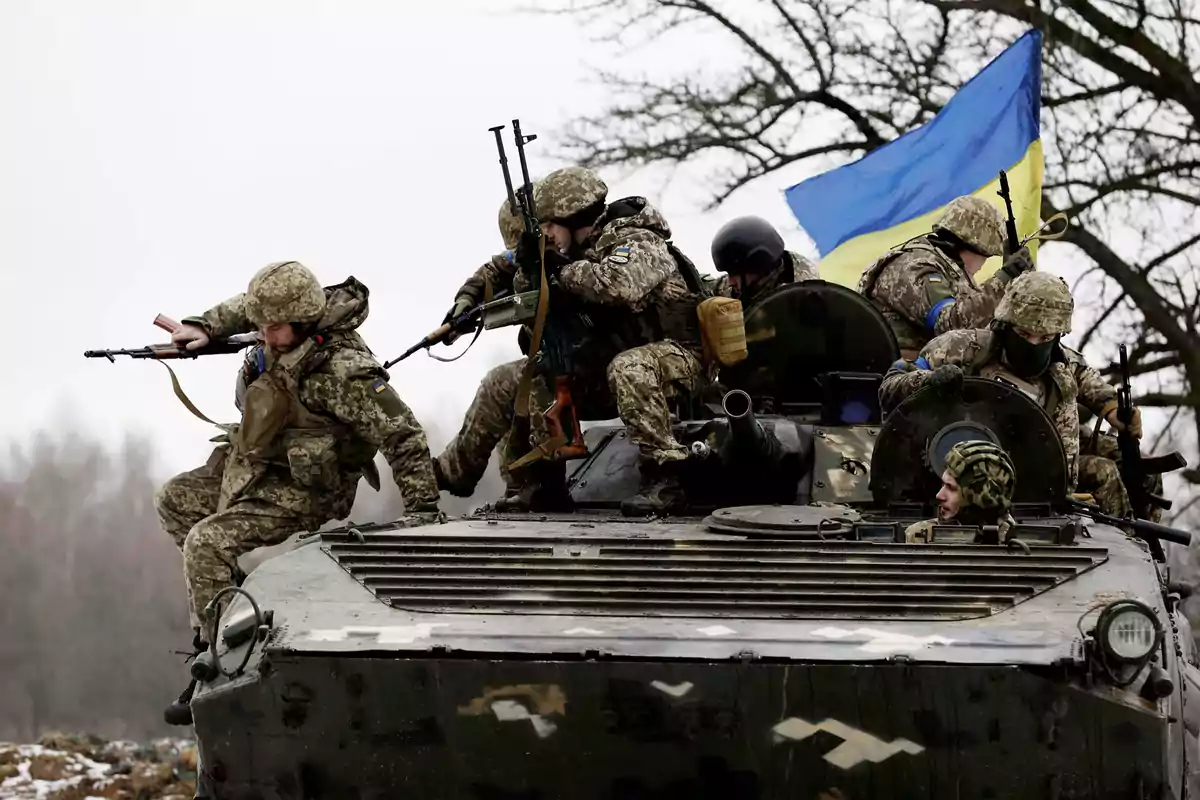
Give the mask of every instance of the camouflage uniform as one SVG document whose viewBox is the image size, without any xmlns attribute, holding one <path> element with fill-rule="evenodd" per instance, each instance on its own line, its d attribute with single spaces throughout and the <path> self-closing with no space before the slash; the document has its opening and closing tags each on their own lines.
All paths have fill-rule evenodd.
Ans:
<svg viewBox="0 0 1200 800">
<path fill-rule="evenodd" d="M 205 466 L 175 476 L 156 492 L 155 504 L 166 531 L 182 550 L 193 628 L 204 620 L 204 608 L 223 587 L 230 585 L 238 556 L 260 546 L 277 544 L 296 532 L 310 530 L 350 514 L 360 476 L 378 489 L 380 479 L 372 459 L 378 450 L 386 456 L 412 522 L 439 519 L 438 496 L 425 435 L 356 330 L 368 316 L 368 288 L 352 277 L 337 286 L 322 288 L 312 273 L 295 261 L 270 264 L 253 278 L 247 291 L 184 323 L 201 327 L 214 339 L 290 321 L 304 334 L 301 343 L 285 353 L 260 345 L 249 352 L 235 392 L 242 422 L 221 426 L 225 431 Z"/>
<path fill-rule="evenodd" d="M 1000 540 L 1004 540 L 1008 531 L 1015 523 L 1011 516 L 1012 496 L 1015 483 L 1015 469 L 1010 457 L 1003 449 L 989 442 L 975 440 L 957 443 L 946 455 L 945 469 L 957 483 L 960 497 L 960 507 L 954 519 L 947 520 L 945 524 L 995 524 L 1000 526 Z M 906 530 L 906 541 L 911 542 L 930 542 L 930 534 L 939 521 L 935 519 L 916 523 Z"/>
<path fill-rule="evenodd" d="M 434 467 L 439 487 L 459 496 L 469 497 L 483 476 L 493 449 L 499 448 L 499 468 L 502 478 L 512 492 L 517 484 L 507 465 L 526 452 L 529 431 L 515 427 L 514 411 L 519 382 L 527 359 L 522 358 L 492 368 L 484 377 L 457 433 L 435 460 Z M 494 293 L 514 290 L 514 279 L 517 273 L 514 253 L 523 229 L 523 221 L 519 214 L 513 214 L 506 199 L 500 207 L 498 218 L 499 227 L 506 251 L 494 256 L 471 276 L 457 292 L 454 306 L 447 315 L 448 320 L 489 299 Z M 539 415 L 530 415 L 530 425 L 537 430 L 543 430 Z M 523 351 L 527 349 L 528 329 L 523 329 L 521 338 Z"/>
<path fill-rule="evenodd" d="M 1069 490 L 1090 491 L 1107 513 L 1123 517 L 1130 511 L 1128 498 L 1114 463 L 1109 459 L 1079 454 L 1078 402 L 1104 418 L 1116 407 L 1115 390 L 1092 368 L 1087 365 L 1082 355 L 1054 340 L 1049 363 L 1044 372 L 1032 378 L 1020 378 L 1009 366 L 1001 338 L 1004 327 L 1016 324 L 1034 333 L 1068 333 L 1073 305 L 1068 288 L 1060 278 L 1036 272 L 1019 277 L 998 307 L 992 329 L 950 331 L 933 339 L 921 351 L 917 360 L 897 362 L 888 372 L 880 388 L 880 402 L 885 414 L 927 383 L 940 366 L 956 365 L 963 375 L 993 378 L 1017 387 L 1046 409 L 1061 439 L 1067 460 Z"/>
<path fill-rule="evenodd" d="M 868 267 L 860 279 L 858 290 L 881 311 L 895 332 L 903 358 L 912 359 L 931 338 L 951 330 L 986 327 L 1010 280 L 1034 267 L 1028 249 L 1024 247 L 1008 259 L 1000 270 L 980 287 L 964 269 L 959 250 L 965 248 L 989 257 L 1003 254 L 1004 221 L 997 209 L 979 198 L 965 196 L 953 200 L 934 225 L 932 233 L 917 237 L 890 251 Z"/>
<path fill-rule="evenodd" d="M 608 388 L 632 441 L 640 447 L 643 464 L 659 466 L 687 459 L 688 451 L 673 437 L 667 407 L 668 398 L 698 389 L 703 375 L 701 346 L 695 309 L 699 298 L 688 289 L 668 241 L 672 233 L 664 217 L 642 197 L 624 198 L 604 207 L 586 240 L 573 251 L 571 262 L 560 267 L 553 278 L 554 286 L 570 297 L 576 312 L 591 319 L 592 329 L 603 339 L 581 365 L 583 383 L 588 383 L 589 372 L 604 364 Z M 607 187 L 597 174 L 577 166 L 550 173 L 535 189 L 535 204 L 543 221 L 566 220 L 606 199 Z"/>
</svg>

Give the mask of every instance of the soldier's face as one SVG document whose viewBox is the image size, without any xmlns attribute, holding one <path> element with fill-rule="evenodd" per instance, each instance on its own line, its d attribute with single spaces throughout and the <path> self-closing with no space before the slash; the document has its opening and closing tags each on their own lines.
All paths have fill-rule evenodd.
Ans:
<svg viewBox="0 0 1200 800">
<path fill-rule="evenodd" d="M 283 323 L 260 327 L 259 332 L 260 338 L 271 348 L 277 352 L 286 352 L 298 345 L 298 336 L 290 323 Z"/>
<path fill-rule="evenodd" d="M 549 243 L 551 245 L 560 252 L 567 253 L 574 242 L 571 231 L 561 224 L 554 222 L 546 222 L 541 224 L 541 228 Z"/>
<path fill-rule="evenodd" d="M 942 479 L 942 488 L 935 497 L 939 504 L 938 515 L 940 521 L 947 521 L 957 516 L 961 505 L 961 496 L 959 487 L 955 479 L 948 470 L 943 472 Z"/>
</svg>

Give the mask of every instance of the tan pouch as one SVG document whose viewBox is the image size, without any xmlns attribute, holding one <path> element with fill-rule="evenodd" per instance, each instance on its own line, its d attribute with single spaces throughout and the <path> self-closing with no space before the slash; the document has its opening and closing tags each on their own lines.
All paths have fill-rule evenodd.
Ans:
<svg viewBox="0 0 1200 800">
<path fill-rule="evenodd" d="M 729 367 L 744 360 L 748 357 L 747 345 L 742 306 L 739 300 L 731 298 L 718 296 L 705 299 L 697 307 L 705 360 Z"/>
<path fill-rule="evenodd" d="M 240 452 L 247 454 L 256 453 L 275 439 L 287 423 L 292 407 L 287 393 L 276 385 L 273 375 L 263 374 L 247 388 L 241 426 L 231 434 L 231 440 Z"/>
<path fill-rule="evenodd" d="M 337 441 L 333 434 L 296 430 L 285 435 L 284 444 L 287 459 L 292 478 L 301 485 L 310 488 L 330 488 L 336 481 L 338 464 Z"/>
</svg>

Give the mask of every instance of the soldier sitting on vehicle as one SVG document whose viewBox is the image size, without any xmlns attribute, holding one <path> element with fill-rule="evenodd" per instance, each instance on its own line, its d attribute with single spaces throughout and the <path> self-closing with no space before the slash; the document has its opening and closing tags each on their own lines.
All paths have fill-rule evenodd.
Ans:
<svg viewBox="0 0 1200 800">
<path fill-rule="evenodd" d="M 1121 518 L 1131 514 L 1130 501 L 1115 463 L 1108 458 L 1080 453 L 1077 402 L 1083 404 L 1118 429 L 1116 390 L 1088 365 L 1081 354 L 1062 345 L 1060 336 L 1071 331 L 1074 299 L 1063 279 L 1041 272 L 1028 272 L 1014 280 L 997 308 L 990 329 L 948 331 L 929 342 L 914 361 L 898 360 L 884 378 L 879 393 L 881 409 L 887 414 L 915 391 L 927 385 L 953 394 L 959 390 L 964 375 L 991 378 L 1013 385 L 1044 408 L 1050 416 L 1061 439 L 1067 461 L 1069 490 L 1091 493 L 1104 512 Z M 1134 408 L 1131 433 L 1139 439 L 1141 435 L 1140 411 Z"/>
<path fill-rule="evenodd" d="M 1003 449 L 990 442 L 974 440 L 956 444 L 947 454 L 941 479 L 943 485 L 936 496 L 939 517 L 910 525 L 906 530 L 906 541 L 911 542 L 930 542 L 936 538 L 936 524 L 986 526 L 999 526 L 999 541 L 1004 542 L 1008 532 L 1015 523 L 1010 514 L 1015 477 L 1015 470 L 1010 457 Z"/>
<path fill-rule="evenodd" d="M 717 231 L 711 245 L 711 255 L 715 268 L 724 275 L 718 278 L 707 278 L 713 294 L 740 299 L 745 307 L 772 290 L 788 283 L 819 279 L 817 267 L 800 254 L 786 250 L 785 243 L 776 229 L 763 218 L 752 216 L 743 216 L 729 221 Z"/>
<path fill-rule="evenodd" d="M 913 359 L 930 339 L 949 330 L 979 328 L 987 325 L 1008 284 L 1019 275 L 1034 268 L 1030 253 L 1025 247 L 1008 257 L 999 271 L 979 287 L 973 279 L 989 257 L 1003 255 L 1006 226 L 1000 212 L 988 202 L 974 196 L 962 196 L 950 202 L 929 233 L 914 238 L 885 254 L 865 270 L 857 289 L 880 310 L 894 329 L 903 358 Z"/>
</svg>

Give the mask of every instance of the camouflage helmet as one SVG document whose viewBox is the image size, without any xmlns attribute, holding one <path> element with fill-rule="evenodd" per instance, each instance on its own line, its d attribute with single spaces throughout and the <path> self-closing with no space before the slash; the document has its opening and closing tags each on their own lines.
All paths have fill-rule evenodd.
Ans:
<svg viewBox="0 0 1200 800">
<path fill-rule="evenodd" d="M 564 220 L 606 199 L 608 191 L 608 187 L 598 174 L 586 168 L 575 166 L 552 171 L 535 185 L 534 197 L 536 209 L 539 219 L 543 221 Z"/>
<path fill-rule="evenodd" d="M 1065 334 L 1072 330 L 1073 298 L 1069 288 L 1062 278 L 1045 272 L 1031 271 L 1022 274 L 1011 282 L 995 310 L 994 319 L 1038 334 Z"/>
<path fill-rule="evenodd" d="M 514 211 L 506 198 L 499 210 L 498 219 L 500 231 L 505 247 L 510 250 L 515 249 L 524 230 L 524 221 L 520 211 L 520 207 L 518 203 Z M 536 197 L 538 183 L 534 182 L 533 186 Z M 524 187 L 517 187 L 516 192 L 521 192 Z"/>
<path fill-rule="evenodd" d="M 971 440 L 957 443 L 948 453 L 945 460 L 946 469 L 958 484 L 963 505 L 1006 513 L 1010 510 L 1016 471 L 1009 456 L 1002 448 L 988 441 Z"/>
<path fill-rule="evenodd" d="M 999 210 L 988 202 L 980 198 L 972 196 L 961 196 L 951 201 L 933 225 L 933 230 L 950 233 L 974 251 L 987 256 L 998 256 L 1002 254 L 1005 236 L 1005 221 Z"/>
<path fill-rule="evenodd" d="M 323 316 L 326 306 L 326 294 L 317 277 L 298 261 L 274 262 L 260 270 L 251 280 L 245 295 L 245 309 L 248 319 L 258 327 L 287 323 L 314 323 Z"/>
</svg>

